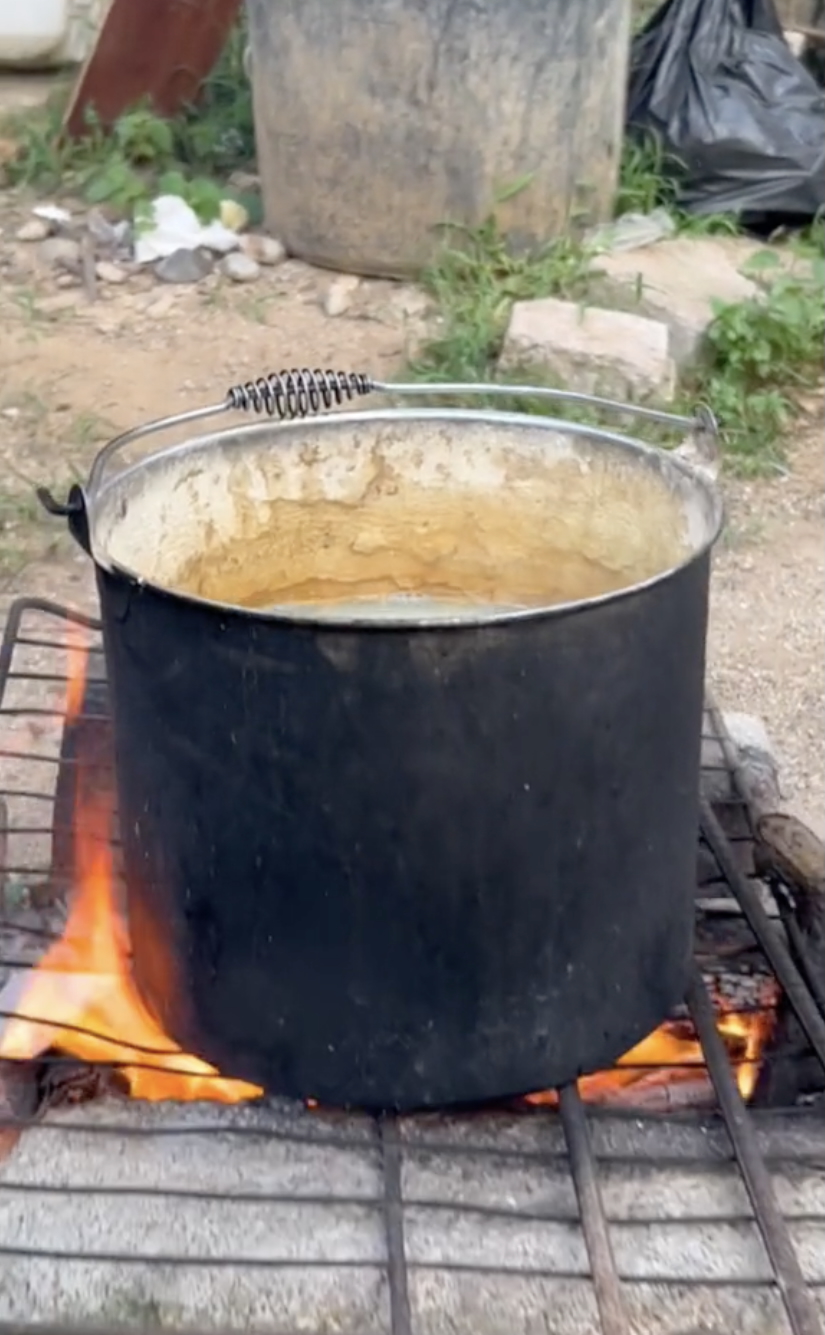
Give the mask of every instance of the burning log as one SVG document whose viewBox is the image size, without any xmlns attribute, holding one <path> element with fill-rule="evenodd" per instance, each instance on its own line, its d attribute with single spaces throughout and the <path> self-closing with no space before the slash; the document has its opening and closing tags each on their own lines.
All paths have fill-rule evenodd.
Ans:
<svg viewBox="0 0 825 1335">
<path fill-rule="evenodd" d="M 825 1015 L 825 845 L 794 816 L 776 813 L 762 815 L 757 822 L 755 856 L 757 871 L 773 889 L 787 933 L 789 949 L 821 1012 Z M 754 1096 L 754 1103 L 763 1106 L 794 1103 L 799 1094 L 819 1093 L 825 1086 L 825 1074 L 790 1003 L 784 995 L 779 1004 L 775 1031 L 766 1049 L 765 1058 Z"/>
<path fill-rule="evenodd" d="M 789 936 L 789 942 L 796 963 L 825 1016 L 825 845 L 802 823 L 790 815 L 773 814 L 761 817 L 757 826 L 756 862 L 758 871 L 773 887 Z"/>
</svg>

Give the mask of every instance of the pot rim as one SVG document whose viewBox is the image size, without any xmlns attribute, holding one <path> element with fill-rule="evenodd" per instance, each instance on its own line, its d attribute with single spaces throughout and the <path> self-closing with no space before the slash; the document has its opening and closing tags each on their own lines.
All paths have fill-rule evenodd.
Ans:
<svg viewBox="0 0 825 1335">
<path fill-rule="evenodd" d="M 725 509 L 719 487 L 675 453 L 614 431 L 556 417 L 490 409 L 437 408 L 418 407 L 377 409 L 352 412 L 332 412 L 305 419 L 256 422 L 189 438 L 138 460 L 82 495 L 88 519 L 90 552 L 96 568 L 127 580 L 133 586 L 219 613 L 331 632 L 366 631 L 468 630 L 567 615 L 636 595 L 666 581 L 703 558 L 716 545 L 725 523 Z M 352 614 L 340 619 L 310 610 L 260 609 L 210 599 L 166 587 L 103 555 L 95 538 L 95 505 L 111 490 L 158 458 L 179 458 L 224 442 L 228 434 L 245 441 L 258 436 L 282 438 L 314 430 L 383 423 L 418 421 L 470 422 L 493 426 L 547 430 L 619 448 L 660 473 L 664 463 L 705 496 L 709 517 L 709 534 L 685 559 L 641 581 L 593 597 L 525 608 L 504 608 L 500 611 L 419 617 L 362 617 Z M 129 434 L 130 441 L 163 429 L 174 419 L 165 419 Z"/>
</svg>

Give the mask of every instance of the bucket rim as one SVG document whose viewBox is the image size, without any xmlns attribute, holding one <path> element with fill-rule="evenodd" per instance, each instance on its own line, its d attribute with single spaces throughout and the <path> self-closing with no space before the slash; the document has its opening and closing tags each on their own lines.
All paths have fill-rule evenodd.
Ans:
<svg viewBox="0 0 825 1335">
<path fill-rule="evenodd" d="M 119 471 L 110 473 L 94 490 L 83 491 L 88 520 L 91 555 L 98 568 L 128 581 L 132 586 L 214 612 L 338 634 L 349 631 L 458 631 L 564 616 L 635 596 L 667 581 L 703 559 L 716 545 L 725 523 L 725 509 L 719 487 L 677 453 L 613 430 L 558 417 L 493 409 L 414 406 L 324 413 L 307 418 L 282 421 L 268 420 L 225 425 L 222 429 L 192 436 L 134 461 Z M 301 608 L 252 608 L 171 589 L 108 557 L 96 537 L 95 509 L 107 496 L 157 461 L 180 458 L 226 444 L 227 439 L 246 442 L 265 437 L 278 441 L 306 437 L 306 433 L 363 426 L 421 421 L 471 424 L 564 434 L 618 449 L 661 475 L 664 468 L 673 470 L 703 497 L 708 517 L 708 534 L 680 561 L 643 580 L 595 596 L 544 605 L 451 615 L 361 617 L 353 613 L 340 618 Z M 165 419 L 151 424 L 146 432 L 163 429 L 177 419 Z M 133 438 L 137 439 L 145 434 L 138 428 Z"/>
</svg>

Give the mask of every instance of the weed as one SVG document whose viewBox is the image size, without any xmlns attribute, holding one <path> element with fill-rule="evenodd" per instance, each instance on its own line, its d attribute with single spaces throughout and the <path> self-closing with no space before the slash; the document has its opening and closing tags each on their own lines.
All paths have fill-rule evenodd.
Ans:
<svg viewBox="0 0 825 1335">
<path fill-rule="evenodd" d="M 19 391 L 6 393 L 0 396 L 0 412 L 12 419 L 20 418 L 29 426 L 41 424 L 46 418 L 50 410 L 49 405 L 42 395 L 35 391 L 26 388 Z"/>
<path fill-rule="evenodd" d="M 245 296 L 237 303 L 236 308 L 241 315 L 250 322 L 262 325 L 268 325 L 271 305 L 271 297 L 259 294 Z"/>
<path fill-rule="evenodd" d="M 41 327 L 48 317 L 38 304 L 38 294 L 32 289 L 26 287 L 13 290 L 10 300 L 17 309 L 26 329 L 26 335 L 27 339 L 36 341 L 42 331 Z"/>
<path fill-rule="evenodd" d="M 84 137 L 70 141 L 60 131 L 68 92 L 65 88 L 55 95 L 41 113 L 6 118 L 4 128 L 19 146 L 16 156 L 3 167 L 7 183 L 45 190 L 77 190 L 92 204 L 106 204 L 125 214 L 145 212 L 152 195 L 159 192 L 179 194 L 206 223 L 216 218 L 224 191 L 217 183 L 238 167 L 248 166 L 254 157 L 254 133 L 250 87 L 242 65 L 247 31 L 242 20 L 233 32 L 216 67 L 204 83 L 197 103 L 170 120 L 160 117 L 145 103 L 126 111 L 109 130 L 103 127 L 93 109 L 87 113 Z"/>
<path fill-rule="evenodd" d="M 798 234 L 791 244 L 798 256 L 803 259 L 809 259 L 815 262 L 825 260 L 825 210 L 821 210 L 812 222 Z"/>
<path fill-rule="evenodd" d="M 628 137 L 624 142 L 615 207 L 616 217 L 629 212 L 647 214 L 660 207 L 675 208 L 678 187 L 677 183 L 681 165 L 677 159 L 669 157 L 659 140 L 653 135 L 642 137 Z"/>
<path fill-rule="evenodd" d="M 707 357 L 696 382 L 718 416 L 728 452 L 740 470 L 751 472 L 781 462 L 781 438 L 798 411 L 793 392 L 816 386 L 822 375 L 822 349 L 825 336 L 825 305 L 822 298 L 825 264 L 821 257 L 808 259 L 791 267 L 775 251 L 761 250 L 742 271 L 759 283 L 760 290 L 756 296 L 739 303 L 714 303 L 715 317 L 707 333 Z"/>
<path fill-rule="evenodd" d="M 223 177 L 235 170 L 251 167 L 255 159 L 255 138 L 251 88 L 244 66 L 244 55 L 247 42 L 246 22 L 243 16 L 235 26 L 216 66 L 203 85 L 196 106 L 188 108 L 172 122 L 175 159 L 189 169 L 201 175 Z"/>
<path fill-rule="evenodd" d="M 82 411 L 73 417 L 65 431 L 65 436 L 70 443 L 81 447 L 99 443 L 108 440 L 118 432 L 115 425 L 108 419 L 92 411 Z M 73 466 L 70 462 L 69 466 L 73 471 Z"/>
<path fill-rule="evenodd" d="M 513 301 L 544 296 L 561 296 L 572 300 L 584 295 L 587 288 L 588 254 L 578 242 L 562 238 L 537 256 L 511 256 L 493 218 L 477 229 L 450 227 L 447 241 L 436 263 L 422 275 L 423 284 L 437 301 L 442 321 L 441 331 L 423 347 L 410 372 L 416 377 L 441 382 L 486 379 L 492 375 Z"/>
<path fill-rule="evenodd" d="M 629 213 L 648 214 L 659 208 L 666 208 L 673 218 L 677 231 L 682 234 L 697 235 L 735 235 L 742 231 L 738 220 L 733 214 L 715 214 L 701 215 L 689 214 L 679 207 L 679 182 L 685 168 L 679 158 L 667 152 L 656 136 L 650 134 L 643 136 L 630 136 L 625 140 L 615 205 L 616 217 Z"/>
</svg>

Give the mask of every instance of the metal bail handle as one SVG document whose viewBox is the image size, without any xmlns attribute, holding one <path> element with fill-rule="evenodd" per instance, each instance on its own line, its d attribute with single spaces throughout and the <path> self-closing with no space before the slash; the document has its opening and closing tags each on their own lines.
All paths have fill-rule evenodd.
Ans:
<svg viewBox="0 0 825 1335">
<path fill-rule="evenodd" d="M 540 398 L 621 413 L 679 428 L 712 435 L 718 434 L 718 426 L 710 408 L 700 404 L 689 417 L 620 401 L 552 387 L 490 382 L 460 382 L 439 384 L 430 382 L 395 383 L 378 381 L 363 373 L 326 370 L 293 370 L 274 373 L 230 388 L 223 406 L 289 420 L 313 415 L 370 393 L 382 393 L 394 397 L 442 396 Z"/>
<path fill-rule="evenodd" d="M 50 513 L 68 516 L 70 525 L 84 518 L 86 507 L 99 488 L 109 461 L 128 444 L 175 427 L 189 425 L 228 411 L 242 411 L 290 422 L 321 415 L 376 392 L 398 399 L 419 397 L 485 397 L 543 399 L 632 416 L 688 433 L 693 453 L 683 452 L 684 459 L 712 462 L 718 455 L 718 426 L 710 409 L 701 404 L 690 417 L 582 393 L 543 386 L 484 383 L 397 383 L 375 380 L 365 373 L 305 368 L 279 371 L 230 387 L 222 402 L 159 419 L 122 433 L 101 448 L 91 467 L 85 493 L 73 487 L 66 502 L 60 504 L 46 489 L 38 489 L 39 500 Z"/>
</svg>

